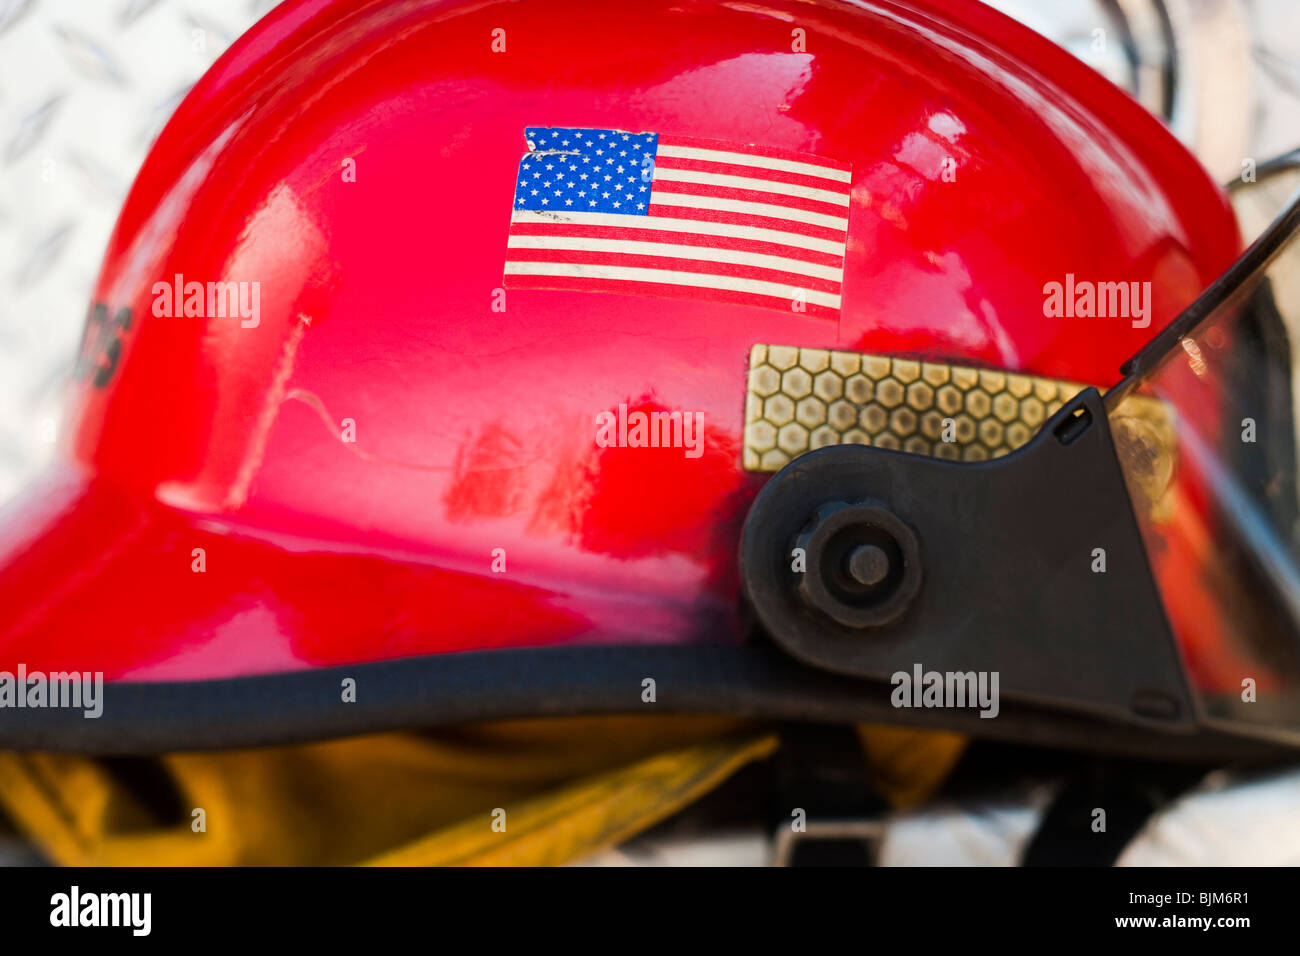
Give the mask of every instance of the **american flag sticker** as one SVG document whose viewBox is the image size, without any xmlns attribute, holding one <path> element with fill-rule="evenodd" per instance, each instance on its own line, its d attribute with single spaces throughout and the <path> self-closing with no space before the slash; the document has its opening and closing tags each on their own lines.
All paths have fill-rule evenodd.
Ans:
<svg viewBox="0 0 1300 956">
<path fill-rule="evenodd" d="M 506 288 L 583 290 L 722 301 L 837 318 L 840 309 L 851 178 L 849 164 L 813 155 L 772 148 L 642 132 L 576 128 L 526 128 L 529 151 L 520 160 L 505 263 Z"/>
</svg>

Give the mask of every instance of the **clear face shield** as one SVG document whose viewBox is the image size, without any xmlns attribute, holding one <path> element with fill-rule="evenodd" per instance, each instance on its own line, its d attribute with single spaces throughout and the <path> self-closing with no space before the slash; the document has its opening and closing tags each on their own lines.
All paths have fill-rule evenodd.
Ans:
<svg viewBox="0 0 1300 956">
<path fill-rule="evenodd" d="M 1237 263 L 1124 368 L 1125 378 L 1105 398 L 1117 457 L 1123 469 L 1149 561 L 1201 720 L 1232 733 L 1300 741 L 1300 485 L 1297 481 L 1300 413 L 1300 190 Z M 1258 214 L 1261 195 L 1283 178 L 1300 179 L 1300 152 L 1261 167 L 1258 184 L 1237 191 L 1245 221 Z"/>
</svg>

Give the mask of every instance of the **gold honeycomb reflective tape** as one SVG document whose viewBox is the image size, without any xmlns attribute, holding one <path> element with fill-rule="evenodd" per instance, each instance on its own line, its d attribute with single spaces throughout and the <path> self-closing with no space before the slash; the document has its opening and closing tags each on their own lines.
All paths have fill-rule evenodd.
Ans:
<svg viewBox="0 0 1300 956">
<path fill-rule="evenodd" d="M 1027 443 L 1046 420 L 1088 385 L 1082 383 L 1024 374 L 836 350 L 758 344 L 750 350 L 742 466 L 748 471 L 775 472 L 802 453 L 831 445 L 854 443 L 955 460 L 981 461 L 1002 456 Z M 1149 508 L 1162 497 L 1172 478 L 1175 441 L 1171 411 L 1158 399 L 1134 395 L 1125 400 L 1111 419 L 1126 474 Z M 945 419 L 952 421 L 945 437 Z"/>
</svg>

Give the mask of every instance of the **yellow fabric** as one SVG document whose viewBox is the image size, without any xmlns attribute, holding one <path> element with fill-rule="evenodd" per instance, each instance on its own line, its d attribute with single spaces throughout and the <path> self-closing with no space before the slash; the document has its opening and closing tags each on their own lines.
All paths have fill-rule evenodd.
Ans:
<svg viewBox="0 0 1300 956">
<path fill-rule="evenodd" d="M 130 765 L 69 755 L 0 753 L 0 804 L 18 829 L 55 862 L 67 865 L 535 865 L 567 863 L 626 840 L 690 804 L 746 764 L 772 753 L 778 739 L 751 723 L 715 718 L 604 717 L 498 722 L 425 734 L 397 733 L 274 748 L 164 756 Z M 920 799 L 939 785 L 960 752 L 960 737 L 865 727 L 861 733 L 873 780 L 898 804 Z M 170 812 L 139 789 L 141 777 L 155 777 L 174 805 Z M 504 811 L 505 830 L 492 828 L 497 808 Z M 200 829 L 194 810 L 204 811 Z"/>
<path fill-rule="evenodd" d="M 748 744 L 731 742 L 746 729 L 740 722 L 717 719 L 665 719 L 607 718 L 507 722 L 452 729 L 435 734 L 389 734 L 278 748 L 163 756 L 151 762 L 155 771 L 178 795 L 180 811 L 167 817 L 149 807 L 106 762 L 75 756 L 40 754 L 0 754 L 0 802 L 14 822 L 56 862 L 72 865 L 186 865 L 353 864 L 400 848 L 459 823 L 486 817 L 494 807 L 512 808 L 549 793 L 563 800 L 574 782 L 699 744 L 722 741 L 741 750 Z M 204 810 L 206 831 L 195 832 L 192 811 Z"/>
<path fill-rule="evenodd" d="M 501 818 L 502 830 L 491 829 L 487 817 L 471 819 L 371 861 L 372 865 L 558 865 L 616 844 L 655 824 L 713 789 L 743 765 L 771 754 L 779 742 L 773 734 L 741 742 L 700 744 L 663 754 L 527 801 Z"/>
<path fill-rule="evenodd" d="M 870 781 L 876 791 L 886 798 L 895 809 L 905 809 L 922 803 L 938 790 L 966 749 L 969 739 L 956 733 L 880 725 L 859 725 L 857 730 L 869 770 Z"/>
</svg>

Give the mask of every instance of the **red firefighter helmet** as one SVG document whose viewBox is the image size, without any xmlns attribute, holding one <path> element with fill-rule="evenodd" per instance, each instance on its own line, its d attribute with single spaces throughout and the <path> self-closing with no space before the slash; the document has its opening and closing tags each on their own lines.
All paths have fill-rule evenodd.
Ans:
<svg viewBox="0 0 1300 956">
<path fill-rule="evenodd" d="M 1212 739 L 1200 691 L 1237 678 L 1231 654 L 1182 640 L 1172 581 L 1204 605 L 1191 558 L 1154 585 L 1135 520 L 1111 447 L 1137 431 L 1149 472 L 1162 469 L 1159 411 L 1108 423 L 1093 394 L 1235 260 L 1241 241 L 1226 196 L 1160 123 L 1087 67 L 992 9 L 953 0 L 799 3 L 415 3 L 291 0 L 238 41 L 193 89 L 151 149 L 105 253 L 77 364 L 64 451 L 54 472 L 0 515 L 0 671 L 102 673 L 107 687 L 99 720 L 29 708 L 0 725 L 5 745 L 128 751 L 251 744 L 483 717 L 668 708 L 817 719 L 917 721 L 1034 740 L 1121 741 L 1154 752 Z M 1003 719 L 900 706 L 891 673 L 999 671 Z"/>
</svg>

